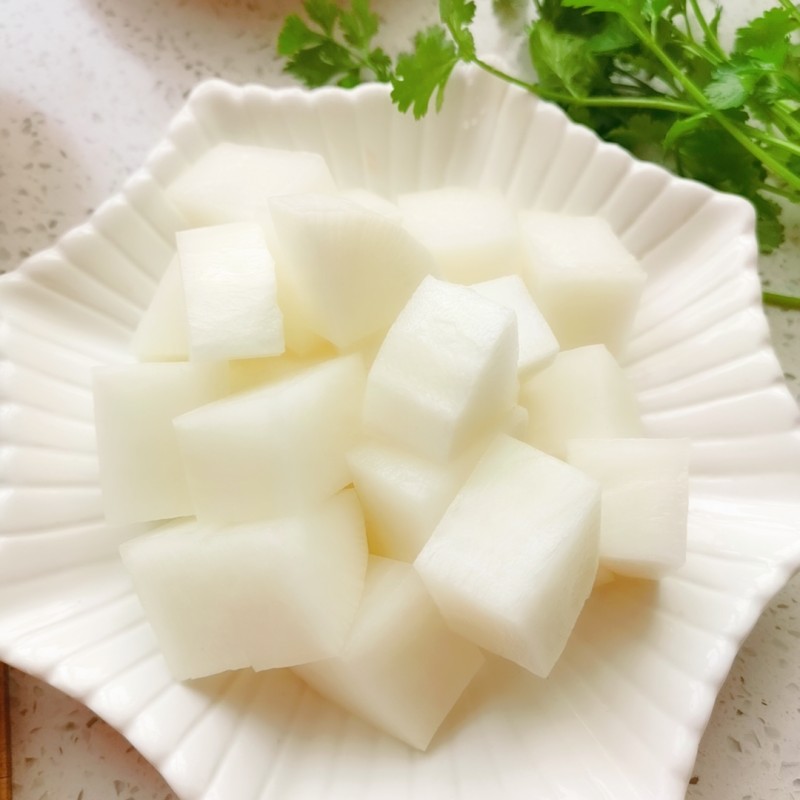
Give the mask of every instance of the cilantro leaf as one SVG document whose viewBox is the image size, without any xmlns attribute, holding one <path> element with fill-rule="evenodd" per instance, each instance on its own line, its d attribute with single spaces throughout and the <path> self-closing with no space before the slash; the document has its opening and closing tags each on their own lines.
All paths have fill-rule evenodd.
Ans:
<svg viewBox="0 0 800 800">
<path fill-rule="evenodd" d="M 307 86 L 311 88 L 325 85 L 350 76 L 354 70 L 358 72 L 358 64 L 354 62 L 349 53 L 334 42 L 328 41 L 321 41 L 320 43 L 302 48 L 288 59 L 285 69 L 299 79 Z"/>
<path fill-rule="evenodd" d="M 762 248 L 773 248 L 784 234 L 774 202 L 763 195 L 768 180 L 774 180 L 777 193 L 800 200 L 800 175 L 794 154 L 800 145 L 800 46 L 792 38 L 800 26 L 800 16 L 781 0 L 781 8 L 771 9 L 738 30 L 733 52 L 726 52 L 718 38 L 722 9 L 719 5 L 709 20 L 704 17 L 698 4 L 687 0 L 535 0 L 541 15 L 529 37 L 530 57 L 539 75 L 539 92 L 559 88 L 564 96 L 557 99 L 573 117 L 641 156 L 660 161 L 684 174 L 725 191 L 733 191 L 755 202 Z M 588 39 L 595 58 L 577 66 L 582 54 L 580 42 L 567 36 L 587 37 L 588 24 L 567 16 L 573 9 L 600 22 Z"/>
<path fill-rule="evenodd" d="M 642 11 L 645 4 L 632 0 L 562 0 L 564 6 L 571 8 L 584 9 L 586 13 L 609 13 L 618 15 L 624 19 L 629 20 L 641 20 L 643 17 Z"/>
<path fill-rule="evenodd" d="M 587 95 L 593 78 L 597 73 L 597 64 L 590 40 L 572 33 L 559 31 L 550 23 L 544 20 L 531 27 L 528 41 L 530 57 L 543 87 L 559 91 L 563 90 L 576 97 Z"/>
<path fill-rule="evenodd" d="M 443 100 L 445 87 L 452 71 L 460 59 L 455 46 L 441 26 L 432 26 L 414 36 L 414 51 L 400 55 L 397 59 L 395 72 L 392 82 L 392 98 L 402 112 L 412 109 L 415 118 L 419 119 L 427 112 L 431 99 L 436 95 L 436 108 L 440 110 Z"/>
<path fill-rule="evenodd" d="M 616 125 L 607 133 L 606 138 L 623 146 L 639 158 L 662 161 L 664 157 L 664 147 L 663 143 L 670 127 L 670 119 L 661 114 L 642 112 L 638 112 L 625 115 L 621 115 Z"/>
<path fill-rule="evenodd" d="M 304 0 L 303 7 L 310 22 L 305 21 L 297 14 L 287 15 L 277 40 L 277 52 L 287 60 L 283 69 L 311 88 L 333 83 L 350 88 L 370 78 L 382 82 L 390 82 L 393 72 L 392 60 L 382 48 L 372 46 L 372 41 L 378 32 L 380 21 L 378 16 L 371 11 L 369 0 L 351 0 L 349 8 L 339 6 L 332 0 Z"/>
<path fill-rule="evenodd" d="M 588 39 L 592 51 L 597 54 L 606 53 L 614 53 L 618 51 L 633 47 L 637 44 L 638 39 L 629 26 L 620 18 L 616 16 L 609 16 L 602 27 Z"/>
<path fill-rule="evenodd" d="M 316 23 L 322 30 L 325 34 L 332 35 L 335 24 L 341 13 L 341 11 L 337 4 L 331 0 L 304 0 L 303 6 L 310 19 Z"/>
<path fill-rule="evenodd" d="M 753 204 L 757 213 L 756 230 L 761 251 L 769 254 L 783 243 L 785 236 L 785 227 L 781 221 L 781 207 L 773 201 L 766 198 L 762 194 L 752 193 L 747 197 Z"/>
<path fill-rule="evenodd" d="M 713 77 L 704 89 L 704 93 L 714 108 L 722 110 L 741 107 L 751 95 L 759 78 L 758 73 L 747 64 L 739 64 L 729 63 L 714 70 Z"/>
<path fill-rule="evenodd" d="M 350 11 L 342 12 L 339 21 L 346 42 L 355 47 L 359 48 L 371 41 L 378 31 L 379 25 L 379 17 L 370 11 L 369 0 L 352 0 L 352 5 Z"/>
<path fill-rule="evenodd" d="M 277 40 L 277 51 L 279 55 L 286 57 L 292 57 L 305 48 L 316 46 L 322 42 L 322 37 L 311 30 L 305 22 L 297 15 L 293 14 L 286 18 Z"/>
<path fill-rule="evenodd" d="M 643 0 L 642 4 L 642 15 L 644 19 L 651 23 L 659 20 L 664 14 L 666 10 L 670 7 L 672 0 Z"/>
<path fill-rule="evenodd" d="M 724 191 L 747 195 L 752 194 L 752 187 L 761 185 L 766 177 L 765 168 L 758 160 L 711 120 L 704 125 L 699 126 L 682 138 L 677 148 L 685 172 L 692 177 Z"/>
<path fill-rule="evenodd" d="M 766 85 L 761 93 L 761 97 L 768 102 L 773 102 L 780 99 L 786 99 L 800 105 L 800 80 L 787 73 L 783 73 L 773 77 L 773 79 Z M 800 115 L 795 111 L 794 115 L 797 121 L 800 125 Z M 798 57 L 800 60 L 800 53 Z"/>
<path fill-rule="evenodd" d="M 789 35 L 800 26 L 797 20 L 784 8 L 772 8 L 736 31 L 734 53 L 745 55 L 765 65 L 779 67 L 784 64 L 789 53 L 790 44 Z"/>
<path fill-rule="evenodd" d="M 472 60 L 475 56 L 475 47 L 474 38 L 469 28 L 474 19 L 476 11 L 476 6 L 474 0 L 439 0 L 439 7 L 440 17 L 448 29 L 456 45 L 460 58 L 466 61 Z"/>
<path fill-rule="evenodd" d="M 377 81 L 386 83 L 390 82 L 393 72 L 393 64 L 390 56 L 381 48 L 375 48 L 369 52 L 368 57 L 372 70 L 373 69 Z"/>
<path fill-rule="evenodd" d="M 695 130 L 708 120 L 708 112 L 700 112 L 688 117 L 682 117 L 676 120 L 669 128 L 664 136 L 663 140 L 665 149 L 669 150 L 673 149 L 678 141 Z"/>
</svg>

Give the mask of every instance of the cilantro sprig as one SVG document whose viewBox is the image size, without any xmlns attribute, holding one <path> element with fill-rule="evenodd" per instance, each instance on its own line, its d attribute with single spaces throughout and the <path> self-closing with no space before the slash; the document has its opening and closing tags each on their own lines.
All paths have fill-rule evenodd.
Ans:
<svg viewBox="0 0 800 800">
<path fill-rule="evenodd" d="M 703 13 L 698 0 L 533 0 L 534 20 L 524 29 L 529 59 L 538 79 L 534 81 L 502 71 L 479 56 L 471 30 L 476 11 L 474 0 L 439 0 L 440 23 L 422 30 L 413 39 L 411 49 L 392 60 L 384 51 L 371 45 L 380 25 L 367 0 L 352 0 L 349 9 L 340 8 L 333 0 L 304 0 L 311 26 L 295 15 L 288 17 L 279 40 L 279 52 L 288 58 L 286 69 L 311 87 L 333 82 L 348 86 L 367 80 L 391 82 L 393 102 L 418 118 L 442 103 L 448 80 L 458 62 L 473 63 L 493 75 L 562 106 L 572 118 L 594 129 L 602 138 L 619 143 L 638 156 L 664 164 L 678 174 L 745 197 L 756 207 L 759 244 L 768 253 L 784 241 L 780 201 L 800 202 L 800 9 L 789 0 L 784 0 L 740 28 L 727 49 L 720 39 L 721 5 L 710 16 Z M 513 15 L 520 9 L 520 0 L 493 0 L 498 17 Z M 765 293 L 765 302 L 796 308 L 800 300 Z"/>
<path fill-rule="evenodd" d="M 311 88 L 334 83 L 347 89 L 369 80 L 387 82 L 393 77 L 392 60 L 382 48 L 373 46 L 373 40 L 379 29 L 379 17 L 370 10 L 369 0 L 352 0 L 350 9 L 343 9 L 331 0 L 304 0 L 303 6 L 308 18 L 308 23 L 296 14 L 289 15 L 285 20 L 277 42 L 277 53 L 286 59 L 286 70 Z"/>
</svg>

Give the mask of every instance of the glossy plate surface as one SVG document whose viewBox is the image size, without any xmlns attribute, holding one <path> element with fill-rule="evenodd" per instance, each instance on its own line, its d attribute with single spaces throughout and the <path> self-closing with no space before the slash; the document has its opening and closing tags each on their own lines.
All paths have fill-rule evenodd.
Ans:
<svg viewBox="0 0 800 800">
<path fill-rule="evenodd" d="M 752 211 L 747 204 L 636 161 L 567 120 L 558 109 L 468 69 L 454 76 L 443 111 L 419 123 L 394 111 L 384 87 L 306 92 L 204 83 L 194 92 L 142 169 L 87 222 L 0 281 L 0 424 L 2 491 L 0 514 L 0 657 L 82 700 L 124 734 L 157 767 L 182 799 L 481 800 L 488 797 L 587 800 L 678 800 L 684 796 L 699 739 L 737 649 L 768 601 L 800 565 L 800 431 L 797 407 L 783 381 L 760 305 Z M 517 206 L 605 216 L 650 274 L 627 363 L 651 435 L 691 437 L 693 450 L 688 561 L 682 570 L 656 584 L 619 581 L 595 592 L 554 675 L 542 682 L 499 660 L 482 673 L 424 754 L 415 753 L 319 700 L 286 671 L 257 675 L 243 671 L 182 685 L 172 682 L 116 553 L 118 542 L 139 531 L 106 527 L 102 517 L 89 384 L 92 366 L 127 359 L 128 340 L 173 252 L 172 233 L 184 224 L 165 199 L 164 188 L 190 161 L 222 138 L 323 153 L 342 188 L 365 187 L 387 194 L 451 184 L 500 188 Z"/>
</svg>

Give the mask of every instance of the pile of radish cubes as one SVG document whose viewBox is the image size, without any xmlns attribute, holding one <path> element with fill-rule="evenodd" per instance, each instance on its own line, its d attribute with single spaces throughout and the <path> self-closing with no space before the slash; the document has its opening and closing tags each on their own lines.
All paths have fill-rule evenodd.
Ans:
<svg viewBox="0 0 800 800">
<path fill-rule="evenodd" d="M 189 224 L 175 236 L 176 253 L 135 333 L 130 363 L 99 368 L 95 375 L 96 426 L 106 515 L 113 524 L 159 521 L 152 531 L 127 541 L 120 551 L 173 675 L 181 681 L 239 668 L 290 668 L 319 693 L 415 748 L 423 749 L 491 652 L 541 677 L 551 672 L 594 585 L 615 575 L 652 579 L 680 565 L 685 558 L 689 442 L 645 438 L 634 397 L 616 357 L 624 350 L 646 274 L 603 219 L 514 210 L 499 193 L 450 187 L 385 199 L 362 189 L 338 188 L 320 155 L 224 143 L 214 147 L 176 179 L 166 194 Z"/>
</svg>

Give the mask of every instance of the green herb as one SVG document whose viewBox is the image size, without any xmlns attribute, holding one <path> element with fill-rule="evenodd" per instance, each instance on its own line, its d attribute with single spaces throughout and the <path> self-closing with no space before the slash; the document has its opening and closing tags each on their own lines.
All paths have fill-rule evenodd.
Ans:
<svg viewBox="0 0 800 800">
<path fill-rule="evenodd" d="M 303 4 L 309 23 L 294 13 L 286 18 L 277 43 L 277 53 L 286 59 L 286 70 L 311 88 L 333 83 L 349 88 L 369 80 L 386 82 L 393 76 L 391 58 L 379 47 L 373 47 L 372 43 L 379 27 L 379 19 L 370 9 L 369 0 L 352 0 L 350 10 L 341 9 L 333 0 L 305 0 Z"/>
<path fill-rule="evenodd" d="M 453 69 L 460 59 L 456 48 L 443 29 L 436 27 L 432 27 L 415 35 L 413 53 L 401 54 L 397 59 L 397 66 L 392 82 L 392 98 L 402 112 L 412 108 L 416 119 L 426 114 L 432 96 L 436 94 L 436 109 L 440 109 L 443 99 L 445 86 Z"/>
<path fill-rule="evenodd" d="M 757 211 L 757 229 L 761 250 L 768 253 L 785 240 L 777 198 L 800 203 L 800 49 L 795 36 L 800 27 L 800 8 L 785 0 L 737 30 L 732 48 L 724 48 L 718 36 L 722 7 L 711 16 L 704 15 L 697 0 L 534 0 L 535 20 L 525 29 L 530 60 L 538 77 L 535 83 L 498 69 L 480 58 L 470 29 L 477 9 L 471 0 L 439 0 L 440 23 L 416 34 L 412 48 L 392 61 L 381 49 L 370 49 L 379 25 L 366 0 L 353 0 L 349 10 L 342 10 L 331 0 L 305 0 L 304 7 L 314 29 L 295 16 L 288 17 L 279 41 L 279 52 L 289 58 L 286 69 L 311 86 L 335 81 L 347 86 L 369 79 L 392 82 L 392 97 L 400 109 L 423 117 L 432 103 L 440 108 L 450 74 L 458 62 L 473 63 L 497 77 L 561 105 L 573 119 L 591 127 L 604 139 L 622 144 L 637 156 L 662 163 L 678 174 L 750 199 Z M 493 6 L 500 19 L 519 12 L 519 0 L 494 0 Z M 792 307 L 794 300 L 766 293 L 766 302 Z"/>
</svg>

